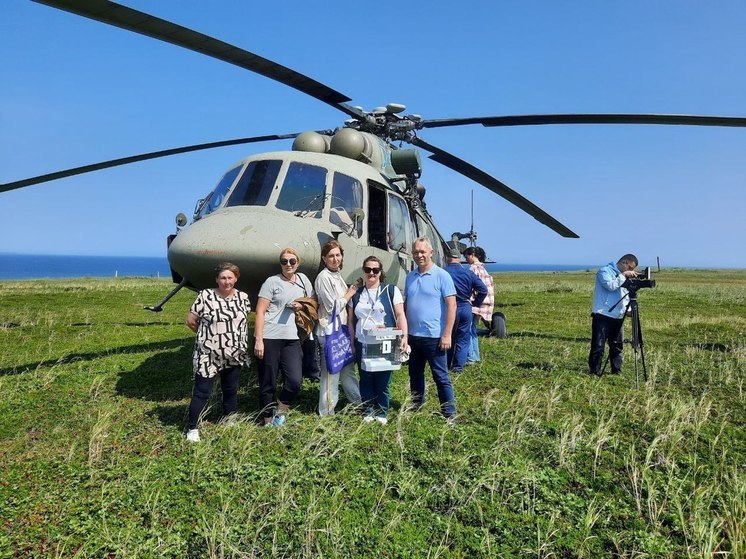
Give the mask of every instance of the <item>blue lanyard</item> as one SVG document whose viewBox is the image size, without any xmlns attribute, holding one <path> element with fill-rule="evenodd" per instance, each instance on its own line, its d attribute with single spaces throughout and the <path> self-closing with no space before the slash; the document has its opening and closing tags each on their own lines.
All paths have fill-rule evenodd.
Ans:
<svg viewBox="0 0 746 559">
<path fill-rule="evenodd" d="M 365 290 L 368 296 L 369 301 L 371 305 L 371 311 L 374 309 L 375 305 L 378 301 L 379 300 L 381 291 L 380 290 L 380 283 L 376 290 L 376 295 L 375 299 L 372 298 L 369 291 L 367 287 L 365 287 Z"/>
</svg>

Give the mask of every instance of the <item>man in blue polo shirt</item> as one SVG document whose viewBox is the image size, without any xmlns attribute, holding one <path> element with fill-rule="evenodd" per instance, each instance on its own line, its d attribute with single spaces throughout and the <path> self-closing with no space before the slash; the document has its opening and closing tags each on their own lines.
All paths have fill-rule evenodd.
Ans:
<svg viewBox="0 0 746 559">
<path fill-rule="evenodd" d="M 432 261 L 433 248 L 429 239 L 422 237 L 415 240 L 412 247 L 413 258 L 418 267 L 407 275 L 405 288 L 406 312 L 411 353 L 409 363 L 410 387 L 414 406 L 419 409 L 425 402 L 425 385 L 424 372 L 426 363 L 430 364 L 433 379 L 436 385 L 442 413 L 450 422 L 455 422 L 455 397 L 448 369 L 447 352 L 451 345 L 452 332 L 456 311 L 455 287 L 451 276 Z"/>
</svg>

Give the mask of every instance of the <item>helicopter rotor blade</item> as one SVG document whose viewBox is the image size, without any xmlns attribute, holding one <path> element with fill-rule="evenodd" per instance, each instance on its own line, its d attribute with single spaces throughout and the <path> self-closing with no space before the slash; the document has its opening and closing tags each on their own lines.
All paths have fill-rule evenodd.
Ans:
<svg viewBox="0 0 746 559">
<path fill-rule="evenodd" d="M 230 44 L 174 23 L 116 3 L 109 0 L 33 0 L 46 5 L 179 46 L 243 68 L 284 84 L 336 108 L 355 118 L 364 118 L 362 111 L 345 103 L 351 98 L 307 76 L 260 56 Z"/>
<path fill-rule="evenodd" d="M 297 137 L 301 133 L 259 136 L 199 144 L 146 153 L 132 156 L 115 159 L 68 169 L 4 184 L 0 184 L 0 192 L 8 191 L 72 176 L 132 163 L 184 153 L 229 146 L 277 140 L 290 139 Z M 319 131 L 319 133 L 329 133 L 329 131 Z"/>
<path fill-rule="evenodd" d="M 429 158 L 465 176 L 482 185 L 507 200 L 562 236 L 568 238 L 579 238 L 578 235 L 530 201 L 500 181 L 467 162 L 417 137 L 412 137 L 412 143 L 432 153 Z"/>
<path fill-rule="evenodd" d="M 664 114 L 609 114 L 551 114 L 496 116 L 455 118 L 422 120 L 421 128 L 432 128 L 478 124 L 488 127 L 495 127 L 562 124 L 641 124 L 674 125 L 712 126 L 727 127 L 746 127 L 746 118 L 740 117 Z"/>
</svg>

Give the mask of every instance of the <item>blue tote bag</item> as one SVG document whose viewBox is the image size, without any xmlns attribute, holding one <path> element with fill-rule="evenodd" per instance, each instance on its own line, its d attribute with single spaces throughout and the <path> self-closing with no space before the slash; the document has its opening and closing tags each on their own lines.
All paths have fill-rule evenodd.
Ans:
<svg viewBox="0 0 746 559">
<path fill-rule="evenodd" d="M 354 357 L 349 329 L 346 324 L 342 324 L 339 316 L 336 310 L 336 302 L 335 302 L 332 313 L 330 322 L 325 329 L 325 357 L 327 369 L 330 374 L 337 374 L 346 366 L 354 362 Z"/>
</svg>

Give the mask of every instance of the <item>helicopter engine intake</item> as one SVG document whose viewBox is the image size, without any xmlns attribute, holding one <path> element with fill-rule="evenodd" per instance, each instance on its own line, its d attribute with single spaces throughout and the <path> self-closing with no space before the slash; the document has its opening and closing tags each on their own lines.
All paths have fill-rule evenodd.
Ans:
<svg viewBox="0 0 746 559">
<path fill-rule="evenodd" d="M 312 131 L 302 133 L 296 137 L 293 143 L 292 148 L 293 151 L 298 151 L 318 153 L 328 153 L 330 150 L 331 137 Z"/>
<path fill-rule="evenodd" d="M 372 162 L 372 146 L 365 134 L 350 128 L 342 128 L 335 133 L 331 140 L 330 150 L 333 154 L 368 163 Z"/>
</svg>

